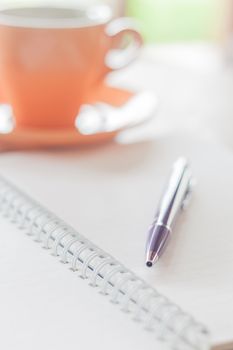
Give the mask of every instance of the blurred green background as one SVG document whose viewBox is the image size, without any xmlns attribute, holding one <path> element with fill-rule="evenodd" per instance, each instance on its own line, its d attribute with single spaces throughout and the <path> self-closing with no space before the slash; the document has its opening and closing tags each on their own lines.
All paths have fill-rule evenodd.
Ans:
<svg viewBox="0 0 233 350">
<path fill-rule="evenodd" d="M 224 4 L 224 0 L 142 0 L 128 0 L 126 3 L 126 14 L 134 17 L 140 20 L 142 31 L 146 41 L 151 42 L 192 41 L 197 40 L 215 40 L 219 36 L 222 9 Z"/>
</svg>

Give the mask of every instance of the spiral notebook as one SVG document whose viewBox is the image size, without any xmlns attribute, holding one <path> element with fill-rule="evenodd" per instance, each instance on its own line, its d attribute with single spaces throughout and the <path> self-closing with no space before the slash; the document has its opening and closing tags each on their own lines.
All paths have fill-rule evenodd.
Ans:
<svg viewBox="0 0 233 350">
<path fill-rule="evenodd" d="M 0 186 L 1 233 L 0 237 L 1 311 L 0 315 L 1 341 L 3 349 L 62 349 L 66 348 L 101 349 L 140 349 L 145 348 L 172 349 L 229 349 L 233 347 L 233 325 L 231 317 L 233 313 L 233 285 L 232 281 L 233 263 L 233 238 L 230 226 L 233 196 L 231 189 L 233 174 L 233 156 L 225 149 L 192 136 L 178 135 L 133 144 L 111 145 L 90 150 L 49 151 L 2 154 L 0 158 L 1 175 Z M 153 269 L 144 267 L 144 248 L 146 231 L 152 217 L 167 174 L 174 159 L 184 153 L 192 160 L 193 171 L 198 181 L 189 209 L 180 219 L 169 246 L 163 257 Z"/>
</svg>

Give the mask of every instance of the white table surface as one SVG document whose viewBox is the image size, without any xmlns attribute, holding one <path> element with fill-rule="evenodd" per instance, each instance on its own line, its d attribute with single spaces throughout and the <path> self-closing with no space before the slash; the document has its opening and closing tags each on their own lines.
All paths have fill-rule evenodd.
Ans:
<svg viewBox="0 0 233 350">
<path fill-rule="evenodd" d="M 211 44 L 204 43 L 186 44 L 155 45 L 144 47 L 140 59 L 127 68 L 121 71 L 112 73 L 108 78 L 109 84 L 125 87 L 134 90 L 147 89 L 151 89 L 155 91 L 159 98 L 160 104 L 157 116 L 149 127 L 147 125 L 144 129 L 156 135 L 163 133 L 180 130 L 190 130 L 209 138 L 213 139 L 226 145 L 232 149 L 233 145 L 233 65 L 229 64 L 224 57 L 224 53 L 220 46 Z"/>
</svg>

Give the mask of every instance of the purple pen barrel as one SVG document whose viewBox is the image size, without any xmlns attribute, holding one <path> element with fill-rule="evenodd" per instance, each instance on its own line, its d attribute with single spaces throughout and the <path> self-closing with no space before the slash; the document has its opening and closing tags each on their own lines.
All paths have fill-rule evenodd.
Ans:
<svg viewBox="0 0 233 350">
<path fill-rule="evenodd" d="M 148 235 L 146 251 L 146 263 L 148 267 L 150 267 L 160 258 L 163 253 L 168 242 L 171 231 L 171 229 L 162 224 L 160 225 L 156 223 L 154 223 L 149 230 Z M 153 249 L 150 248 L 153 247 Z"/>
<path fill-rule="evenodd" d="M 179 158 L 174 164 L 172 173 L 170 177 L 164 192 L 160 201 L 159 206 L 152 224 L 149 228 L 146 246 L 146 265 L 150 267 L 160 258 L 166 246 L 173 227 L 179 212 L 186 206 L 192 185 L 192 177 L 188 162 L 185 158 Z"/>
</svg>

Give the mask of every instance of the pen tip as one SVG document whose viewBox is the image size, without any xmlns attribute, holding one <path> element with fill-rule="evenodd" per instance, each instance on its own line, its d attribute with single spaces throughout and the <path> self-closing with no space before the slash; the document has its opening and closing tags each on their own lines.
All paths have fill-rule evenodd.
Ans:
<svg viewBox="0 0 233 350">
<path fill-rule="evenodd" d="M 147 267 L 152 267 L 152 265 L 153 265 L 151 261 L 147 261 L 146 264 Z"/>
</svg>

